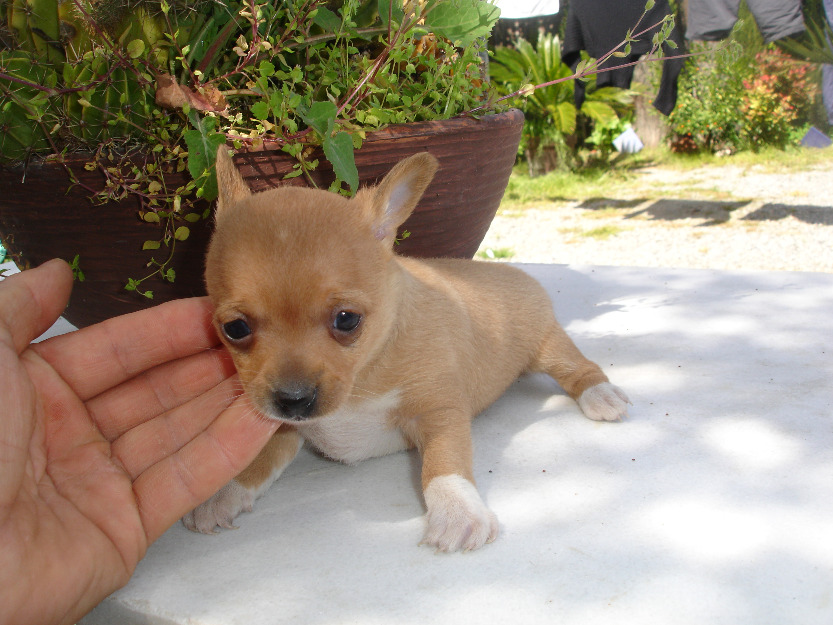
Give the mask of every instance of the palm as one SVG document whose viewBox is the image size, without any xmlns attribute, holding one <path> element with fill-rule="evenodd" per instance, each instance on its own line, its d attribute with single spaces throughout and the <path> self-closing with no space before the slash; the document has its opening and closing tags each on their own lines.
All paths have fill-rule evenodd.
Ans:
<svg viewBox="0 0 833 625">
<path fill-rule="evenodd" d="M 26 272 L 13 285 L 4 285 L 0 298 L 0 391 L 6 415 L 0 421 L 0 603 L 8 607 L 0 615 L 0 622 L 72 622 L 108 594 L 125 583 L 150 544 L 184 513 L 204 500 L 248 464 L 276 427 L 256 415 L 240 394 L 229 358 L 215 347 L 206 300 L 182 300 L 29 347 L 28 343 L 61 309 L 69 288 L 67 277 L 53 267 L 47 277 L 58 292 L 55 301 L 39 301 L 36 291 L 24 289 Z M 26 582 L 48 592 L 40 602 L 25 597 Z M 32 308 L 44 318 L 25 320 Z M 14 590 L 23 583 L 24 597 Z"/>
<path fill-rule="evenodd" d="M 85 566 L 93 566 L 101 573 L 114 579 L 119 587 L 125 583 L 149 544 L 140 516 L 130 476 L 113 452 L 112 447 L 96 426 L 86 406 L 45 361 L 33 355 L 24 361 L 24 381 L 29 383 L 31 400 L 37 416 L 29 447 L 29 461 L 12 515 L 12 534 L 24 535 L 28 528 L 40 526 L 44 535 L 63 546 L 54 553 L 50 568 L 58 568 L 59 577 L 54 583 L 72 584 L 85 578 L 79 574 Z M 23 554 L 29 559 L 35 555 Z"/>
</svg>

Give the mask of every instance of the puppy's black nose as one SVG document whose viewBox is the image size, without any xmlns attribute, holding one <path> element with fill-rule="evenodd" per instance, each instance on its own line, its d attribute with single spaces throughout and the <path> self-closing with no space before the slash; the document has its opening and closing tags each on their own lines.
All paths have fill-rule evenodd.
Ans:
<svg viewBox="0 0 833 625">
<path fill-rule="evenodd" d="M 298 384 L 294 384 L 275 390 L 273 394 L 273 403 L 276 408 L 285 418 L 298 421 L 308 418 L 315 410 L 317 398 L 317 387 Z"/>
</svg>

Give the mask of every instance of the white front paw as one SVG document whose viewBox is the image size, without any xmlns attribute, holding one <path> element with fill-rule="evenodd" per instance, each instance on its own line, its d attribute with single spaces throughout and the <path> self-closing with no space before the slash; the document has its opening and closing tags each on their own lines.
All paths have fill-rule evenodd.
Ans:
<svg viewBox="0 0 833 625">
<path fill-rule="evenodd" d="M 578 399 L 579 406 L 587 418 L 598 421 L 617 421 L 627 416 L 627 406 L 631 403 L 626 394 L 618 387 L 608 382 L 603 382 L 585 390 Z"/>
<path fill-rule="evenodd" d="M 495 539 L 498 534 L 498 524 L 496 516 L 486 507 L 473 484 L 468 480 L 459 475 L 446 475 L 432 479 L 424 493 L 427 509 L 425 534 L 421 543 L 435 546 L 439 551 L 452 552 L 461 549 L 465 551 L 474 550 Z"/>
<path fill-rule="evenodd" d="M 255 494 L 233 479 L 208 500 L 183 516 L 182 521 L 186 528 L 190 530 L 207 534 L 215 534 L 217 526 L 228 529 L 237 529 L 233 522 L 242 511 L 251 512 Z"/>
</svg>

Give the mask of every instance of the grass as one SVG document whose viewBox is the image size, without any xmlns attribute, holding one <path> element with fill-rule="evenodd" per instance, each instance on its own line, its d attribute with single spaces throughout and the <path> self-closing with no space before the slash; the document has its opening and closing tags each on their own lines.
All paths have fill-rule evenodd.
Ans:
<svg viewBox="0 0 833 625">
<path fill-rule="evenodd" d="M 596 239 L 597 240 L 606 240 L 624 231 L 624 229 L 620 227 L 611 225 L 607 225 L 580 232 L 579 235 L 583 237 Z"/>
<path fill-rule="evenodd" d="M 487 248 L 476 253 L 479 258 L 491 260 L 502 259 L 510 259 L 515 256 L 515 252 L 510 248 Z"/>
<path fill-rule="evenodd" d="M 658 166 L 682 172 L 707 167 L 737 167 L 767 173 L 780 173 L 805 170 L 830 163 L 833 158 L 833 146 L 823 149 L 810 149 L 797 147 L 784 150 L 765 148 L 757 152 L 742 152 L 729 156 L 719 157 L 709 154 L 680 155 L 665 149 L 646 150 L 635 155 L 628 155 L 614 165 L 589 167 L 573 172 L 556 172 L 530 179 L 525 164 L 519 164 L 514 169 L 500 208 L 501 216 L 521 215 L 525 208 L 536 205 L 571 201 L 578 202 L 600 197 L 621 197 L 625 192 L 638 193 L 643 200 L 654 200 L 673 195 L 678 197 L 685 189 L 678 186 L 636 186 L 638 170 L 651 166 Z M 714 196 L 707 199 L 720 200 L 728 199 L 725 193 L 698 187 L 690 192 L 701 197 L 710 193 Z"/>
<path fill-rule="evenodd" d="M 604 170 L 599 167 L 572 172 L 553 172 L 547 175 L 534 178 L 530 178 L 526 171 L 526 164 L 515 166 L 501 205 L 501 212 L 515 211 L 522 207 L 535 203 L 552 202 L 571 200 L 582 200 L 609 194 L 617 188 L 626 187 L 634 175 L 626 170 Z"/>
</svg>

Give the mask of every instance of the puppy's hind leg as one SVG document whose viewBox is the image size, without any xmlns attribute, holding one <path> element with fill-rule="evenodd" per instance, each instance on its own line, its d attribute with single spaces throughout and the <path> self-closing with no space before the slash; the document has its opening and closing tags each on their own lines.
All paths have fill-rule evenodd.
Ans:
<svg viewBox="0 0 833 625">
<path fill-rule="evenodd" d="M 265 492 L 297 454 L 303 442 L 302 438 L 293 427 L 282 426 L 267 443 L 252 463 L 208 500 L 197 507 L 182 518 L 183 523 L 189 530 L 209 534 L 216 533 L 216 527 L 231 529 L 235 528 L 233 521 L 242 512 L 252 510 L 253 502 Z"/>
<path fill-rule="evenodd" d="M 569 396 L 574 399 L 587 417 L 597 421 L 618 421 L 627 415 L 627 406 L 631 403 L 626 394 L 618 387 L 610 383 L 608 378 L 597 364 L 587 359 L 579 350 L 555 319 L 542 341 L 537 358 L 530 367 L 531 371 L 546 373 L 556 380 Z"/>
</svg>

